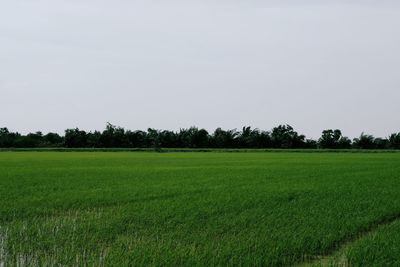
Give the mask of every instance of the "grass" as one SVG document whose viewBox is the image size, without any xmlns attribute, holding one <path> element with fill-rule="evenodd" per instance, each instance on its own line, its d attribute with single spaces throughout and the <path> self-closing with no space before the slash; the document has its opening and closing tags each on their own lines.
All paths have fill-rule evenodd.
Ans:
<svg viewBox="0 0 400 267">
<path fill-rule="evenodd" d="M 334 255 L 346 245 L 344 257 L 336 257 L 336 264 L 344 263 L 356 266 L 395 266 L 399 264 L 400 224 L 396 219 L 400 216 L 400 153 L 306 153 L 298 152 L 262 153 L 258 152 L 238 153 L 221 152 L 217 153 L 189 152 L 185 153 L 117 152 L 0 152 L 0 266 L 52 266 L 56 265 L 101 266 L 183 265 L 188 266 L 230 265 L 257 266 L 286 266 L 306 263 L 313 266 L 320 257 Z"/>
<path fill-rule="evenodd" d="M 346 257 L 352 262 L 356 262 L 358 266 L 366 266 L 369 262 L 373 262 L 377 266 L 400 266 L 400 227 L 400 221 L 396 221 L 392 223 L 381 227 L 375 232 L 371 233 L 364 238 L 360 239 L 351 246 L 346 253 Z"/>
</svg>

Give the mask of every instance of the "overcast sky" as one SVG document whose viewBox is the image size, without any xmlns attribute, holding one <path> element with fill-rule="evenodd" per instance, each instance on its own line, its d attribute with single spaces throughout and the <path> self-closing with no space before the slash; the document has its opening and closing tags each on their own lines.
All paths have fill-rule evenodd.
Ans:
<svg viewBox="0 0 400 267">
<path fill-rule="evenodd" d="M 400 131 L 400 4 L 387 0 L 306 1 L 302 0 L 239 0 L 174 0 L 168 1 L 96 0 L 2 0 L 0 7 L 0 126 L 24 133 L 37 130 L 63 132 L 65 128 L 77 127 L 87 130 L 103 129 L 107 121 L 131 129 L 146 129 L 150 127 L 175 130 L 194 125 L 212 130 L 217 127 L 240 128 L 245 125 L 266 129 L 286 122 L 309 137 L 318 137 L 323 129 L 340 128 L 346 136 L 355 137 L 363 131 L 379 136 Z"/>
</svg>

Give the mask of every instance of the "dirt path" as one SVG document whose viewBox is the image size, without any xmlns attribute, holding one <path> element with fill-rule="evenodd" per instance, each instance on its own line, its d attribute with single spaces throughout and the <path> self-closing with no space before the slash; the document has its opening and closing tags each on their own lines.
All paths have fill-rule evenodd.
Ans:
<svg viewBox="0 0 400 267">
<path fill-rule="evenodd" d="M 378 230 L 380 227 L 391 224 L 400 219 L 400 213 L 384 217 L 372 223 L 366 228 L 361 229 L 360 231 L 353 235 L 348 238 L 342 240 L 336 245 L 325 255 L 318 255 L 314 256 L 308 261 L 301 263 L 297 265 L 298 267 L 315 266 L 341 266 L 339 267 L 349 266 L 348 259 L 347 261 L 346 253 L 353 244 L 359 240 L 364 238 Z"/>
</svg>

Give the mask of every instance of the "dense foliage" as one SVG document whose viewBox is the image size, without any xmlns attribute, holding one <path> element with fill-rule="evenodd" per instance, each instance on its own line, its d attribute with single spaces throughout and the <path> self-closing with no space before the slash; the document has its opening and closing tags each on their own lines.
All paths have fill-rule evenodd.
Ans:
<svg viewBox="0 0 400 267">
<path fill-rule="evenodd" d="M 323 131 L 321 136 L 318 140 L 306 139 L 305 135 L 299 134 L 289 125 L 280 125 L 269 131 L 265 131 L 244 126 L 241 131 L 217 128 L 212 134 L 206 130 L 193 127 L 177 131 L 159 130 L 150 128 L 146 131 L 137 130 L 133 131 L 118 127 L 108 123 L 106 129 L 102 131 L 87 132 L 78 128 L 66 130 L 64 136 L 54 133 L 43 134 L 42 132 L 31 133 L 24 135 L 17 132 L 11 132 L 6 128 L 0 128 L 0 148 L 7 148 L 66 147 L 71 148 L 193 148 L 312 148 L 335 149 L 348 149 L 352 148 L 363 149 L 400 149 L 400 133 L 394 133 L 387 138 L 375 138 L 374 136 L 362 133 L 359 137 L 352 140 L 342 135 L 341 131 L 329 129 Z"/>
</svg>

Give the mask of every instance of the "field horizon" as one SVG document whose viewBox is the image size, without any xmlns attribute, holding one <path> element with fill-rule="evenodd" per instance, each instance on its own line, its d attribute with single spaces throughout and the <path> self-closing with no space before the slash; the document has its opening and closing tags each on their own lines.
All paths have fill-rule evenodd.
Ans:
<svg viewBox="0 0 400 267">
<path fill-rule="evenodd" d="M 243 153 L 252 152 L 281 152 L 298 153 L 296 152 L 305 153 L 379 153 L 400 153 L 400 149 L 360 149 L 356 148 L 342 149 L 315 148 L 169 148 L 165 147 L 151 148 L 122 148 L 118 147 L 114 148 L 110 147 L 111 148 L 77 148 L 55 147 L 46 147 L 32 148 L 28 147 L 24 148 L 19 148 L 12 147 L 8 148 L 0 148 L 0 153 L 3 152 L 152 152 L 156 153 L 191 152 L 238 152 L 236 153 L 245 152 Z"/>
</svg>

